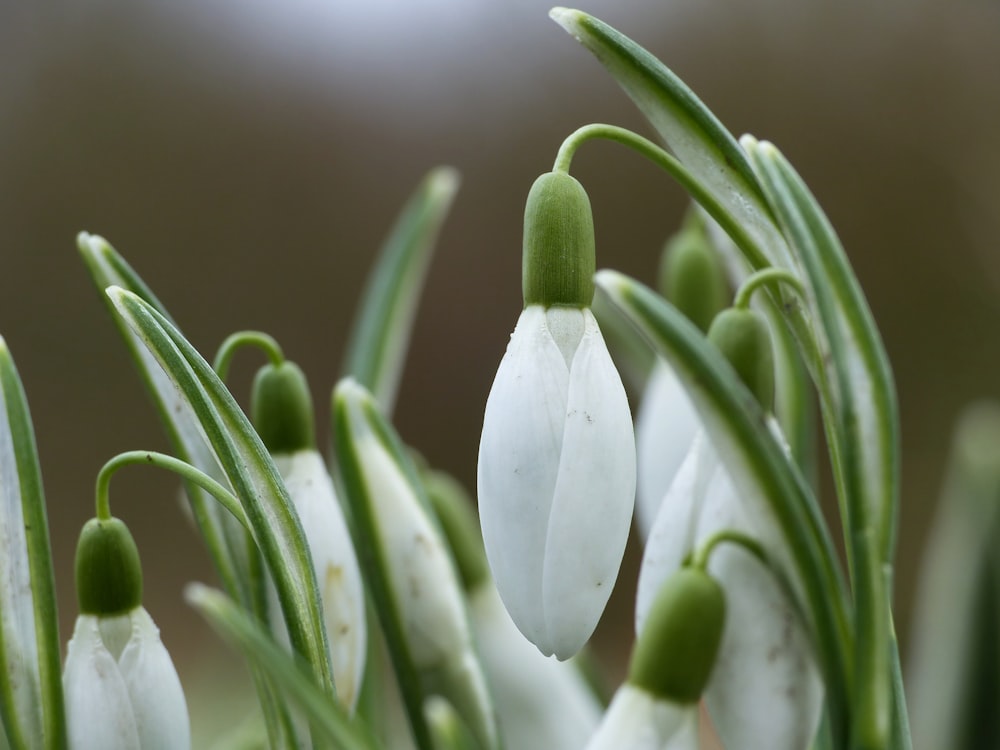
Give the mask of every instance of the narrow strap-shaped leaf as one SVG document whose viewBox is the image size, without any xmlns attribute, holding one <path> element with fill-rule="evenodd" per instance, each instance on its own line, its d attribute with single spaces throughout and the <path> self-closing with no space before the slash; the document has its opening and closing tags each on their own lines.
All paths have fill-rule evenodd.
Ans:
<svg viewBox="0 0 1000 750">
<path fill-rule="evenodd" d="M 175 455 L 198 468 L 216 480 L 226 481 L 214 453 L 206 442 L 195 415 L 188 404 L 180 398 L 172 382 L 142 342 L 118 316 L 112 314 L 172 442 Z M 245 535 L 203 490 L 195 485 L 187 484 L 186 488 L 195 519 L 226 591 L 249 608 L 253 607 L 252 583 L 247 575 L 250 563 L 245 558 Z M 79 251 L 104 301 L 113 312 L 110 301 L 103 293 L 108 286 L 118 286 L 136 294 L 173 323 L 165 308 L 133 269 L 102 237 L 81 233 L 78 239 Z"/>
<path fill-rule="evenodd" d="M 16 748 L 66 748 L 66 737 L 61 676 L 57 608 L 46 510 L 33 428 L 24 391 L 6 342 L 0 336 L 0 715 L 10 746 Z"/>
<path fill-rule="evenodd" d="M 113 286 L 107 292 L 117 312 L 151 352 L 195 414 L 231 485 L 242 504 L 257 544 L 269 568 L 279 596 L 292 645 L 309 663 L 321 688 L 332 697 L 335 693 L 317 584 L 304 534 L 285 487 L 267 451 L 237 403 L 206 361 L 166 319 L 138 296 Z"/>
<path fill-rule="evenodd" d="M 679 78 L 653 55 L 630 39 L 601 21 L 581 11 L 555 7 L 549 14 L 597 58 L 642 111 L 675 156 L 721 205 L 734 223 L 749 233 L 753 240 L 748 259 L 755 269 L 769 265 L 795 267 L 783 239 L 775 224 L 745 153 L 717 118 Z"/>
<path fill-rule="evenodd" d="M 770 433 L 760 406 L 719 352 L 680 313 L 646 287 L 618 273 L 603 270 L 597 274 L 598 285 L 644 335 L 659 354 L 669 362 L 688 391 L 719 454 L 751 510 L 749 514 L 770 513 L 777 522 L 787 543 L 787 554 L 774 551 L 789 569 L 788 577 L 814 635 L 818 660 L 824 673 L 832 726 L 838 736 L 844 737 L 851 665 L 848 660 L 852 640 L 845 584 L 836 563 L 836 554 L 807 484 Z"/>
<path fill-rule="evenodd" d="M 371 750 L 375 745 L 363 727 L 349 717 L 339 702 L 320 689 L 312 679 L 307 667 L 296 662 L 295 657 L 279 647 L 259 623 L 223 593 L 199 584 L 190 584 L 185 592 L 189 603 L 202 614 L 216 632 L 241 652 L 249 662 L 265 672 L 272 681 L 281 688 L 304 713 L 313 729 L 315 747 L 329 747 L 341 750 Z"/>
<path fill-rule="evenodd" d="M 386 414 L 392 413 L 415 316 L 415 312 L 439 231 L 445 219 L 458 187 L 459 179 L 455 169 L 441 167 L 429 173 L 406 205 L 382 248 L 379 258 L 366 287 L 347 351 L 345 374 L 352 376 L 371 391 Z"/>
<path fill-rule="evenodd" d="M 858 685 L 855 738 L 863 747 L 884 747 L 891 730 L 892 694 L 890 663 L 890 574 L 895 541 L 898 494 L 898 413 L 894 383 L 882 341 L 858 283 L 832 226 L 794 169 L 773 145 L 746 137 L 742 140 L 796 256 L 801 260 L 814 311 L 830 353 L 825 363 L 831 390 L 826 394 L 835 422 L 846 538 L 855 586 Z"/>
<path fill-rule="evenodd" d="M 434 744 L 424 711 L 425 696 L 418 669 L 413 659 L 406 636 L 402 613 L 392 589 L 391 576 L 370 488 L 371 479 L 366 476 L 358 442 L 359 433 L 371 431 L 366 418 L 362 430 L 354 416 L 359 407 L 371 413 L 377 410 L 370 396 L 361 404 L 355 403 L 365 390 L 355 387 L 346 392 L 338 388 L 333 395 L 333 423 L 337 464 L 347 503 L 350 507 L 355 529 L 356 548 L 396 678 L 416 745 L 421 750 L 433 750 Z M 409 460 L 399 462 L 403 473 L 410 476 Z"/>
</svg>

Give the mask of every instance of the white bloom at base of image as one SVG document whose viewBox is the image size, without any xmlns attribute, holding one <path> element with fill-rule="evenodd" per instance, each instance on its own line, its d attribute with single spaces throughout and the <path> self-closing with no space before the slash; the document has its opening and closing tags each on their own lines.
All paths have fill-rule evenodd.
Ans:
<svg viewBox="0 0 1000 750">
<path fill-rule="evenodd" d="M 367 650 L 367 635 L 364 590 L 358 563 L 349 531 L 331 479 L 321 455 L 316 450 L 307 449 L 288 454 L 274 454 L 273 459 L 292 500 L 306 536 L 319 589 L 324 620 L 338 698 L 352 712 L 358 699 Z M 273 612 L 280 621 L 280 612 L 275 591 Z"/>
<path fill-rule="evenodd" d="M 125 614 L 115 616 L 79 615 L 69 644 L 63 678 L 69 746 L 73 750 L 185 750 L 191 746 L 188 712 L 179 678 L 168 653 L 159 637 L 159 631 L 144 608 L 138 607 Z"/>
<path fill-rule="evenodd" d="M 661 503 L 701 427 L 700 419 L 685 389 L 671 368 L 663 360 L 658 360 L 649 376 L 636 418 L 635 430 L 636 438 L 637 472 L 636 519 L 643 540 L 648 538 Z"/>
<path fill-rule="evenodd" d="M 576 653 L 590 637 L 604 609 L 616 580 L 631 522 L 635 491 L 635 444 L 626 394 L 592 312 L 587 308 L 528 306 L 522 311 L 487 400 L 478 463 L 479 508 L 486 552 L 501 598 L 519 630 L 545 654 L 565 659 Z"/>
<path fill-rule="evenodd" d="M 626 683 L 618 689 L 598 730 L 586 746 L 586 750 L 683 750 L 699 750 L 698 720 L 698 703 L 680 704 L 659 698 L 642 688 Z"/>
<path fill-rule="evenodd" d="M 486 582 L 470 595 L 470 614 L 484 667 L 488 676 L 502 737 L 508 747 L 520 750 L 580 750 L 599 725 L 603 710 L 596 696 L 573 661 L 563 662 L 542 655 L 520 632 L 511 619 L 491 582 Z"/>
<path fill-rule="evenodd" d="M 727 542 L 713 549 L 707 569 L 726 591 L 728 613 L 715 668 L 704 695 L 708 712 L 725 746 L 754 750 L 800 750 L 809 745 L 816 733 L 822 708 L 823 688 L 806 625 L 772 571 L 746 549 Z M 647 612 L 662 582 L 681 567 L 684 558 L 719 531 L 736 530 L 758 540 L 769 551 L 778 554 L 785 544 L 772 519 L 749 516 L 733 483 L 706 436 L 699 434 L 662 504 L 648 540 L 639 575 L 636 611 L 637 632 L 641 634 Z"/>
</svg>

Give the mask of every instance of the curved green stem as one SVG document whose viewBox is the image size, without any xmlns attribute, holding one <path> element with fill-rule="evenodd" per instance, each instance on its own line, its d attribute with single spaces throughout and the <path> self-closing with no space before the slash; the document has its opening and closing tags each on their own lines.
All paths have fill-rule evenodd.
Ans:
<svg viewBox="0 0 1000 750">
<path fill-rule="evenodd" d="M 99 472 L 96 484 L 96 517 L 102 520 L 110 520 L 109 488 L 111 477 L 117 470 L 127 465 L 146 464 L 169 470 L 200 487 L 218 500 L 247 530 L 252 532 L 239 500 L 221 484 L 200 470 L 183 461 L 172 456 L 153 451 L 130 451 L 118 455 L 108 461 Z"/>
<path fill-rule="evenodd" d="M 213 368 L 220 379 L 225 382 L 231 361 L 237 350 L 244 346 L 255 346 L 266 354 L 272 365 L 279 366 L 284 360 L 283 352 L 277 341 L 271 336 L 265 333 L 257 331 L 243 331 L 232 334 L 226 338 L 220 346 L 213 363 Z"/>
<path fill-rule="evenodd" d="M 755 557 L 765 566 L 770 568 L 772 564 L 763 545 L 757 540 L 739 531 L 727 529 L 714 534 L 695 552 L 690 565 L 701 570 L 706 570 L 711 554 L 720 543 L 731 543 L 739 545 Z"/>
<path fill-rule="evenodd" d="M 738 309 L 748 309 L 753 293 L 760 287 L 769 283 L 784 283 L 790 286 L 801 296 L 805 296 L 805 288 L 801 280 L 789 271 L 780 268 L 769 267 L 760 270 L 750 275 L 741 285 L 735 297 L 733 306 Z"/>
</svg>

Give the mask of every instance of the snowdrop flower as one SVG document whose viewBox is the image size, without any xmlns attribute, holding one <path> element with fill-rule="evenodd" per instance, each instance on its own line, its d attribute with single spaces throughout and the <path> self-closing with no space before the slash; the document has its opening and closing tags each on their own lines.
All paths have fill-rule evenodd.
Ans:
<svg viewBox="0 0 1000 750">
<path fill-rule="evenodd" d="M 283 479 L 304 531 L 317 580 L 338 698 L 351 711 L 356 705 L 363 675 L 367 648 L 367 633 L 364 591 L 358 562 L 342 509 L 324 461 L 315 446 L 312 402 L 304 374 L 295 363 L 284 361 L 264 366 L 255 377 L 251 409 L 253 422 Z M 284 633 L 276 591 L 271 587 L 271 611 L 276 615 L 273 627 Z"/>
<path fill-rule="evenodd" d="M 640 634 L 631 661 L 627 681 L 616 693 L 600 727 L 587 746 L 587 750 L 697 750 L 699 746 L 698 733 L 698 701 L 715 666 L 724 623 L 728 619 L 727 600 L 719 584 L 701 569 L 685 568 L 661 583 L 652 606 L 649 627 Z"/>
<path fill-rule="evenodd" d="M 76 567 L 80 611 L 68 649 L 63 678 L 69 747 L 76 750 L 183 750 L 191 745 L 188 713 L 179 678 L 152 619 L 141 605 L 142 581 L 137 548 L 126 526 L 118 519 L 93 519 L 84 526 L 77 552 Z"/>
<path fill-rule="evenodd" d="M 809 745 L 816 732 L 824 695 L 808 632 L 796 608 L 769 568 L 742 546 L 724 544 L 713 548 L 707 568 L 726 591 L 728 615 L 715 671 L 704 695 L 710 716 L 725 746 L 753 750 L 800 750 Z M 750 516 L 737 490 L 704 433 L 699 434 L 663 501 L 649 537 L 640 570 L 636 610 L 637 632 L 641 634 L 649 627 L 648 614 L 654 596 L 665 580 L 682 566 L 684 560 L 720 531 L 736 531 L 754 540 L 780 560 L 786 544 L 774 518 L 764 515 Z M 748 345 L 749 354 L 737 369 L 754 392 L 765 399 L 773 386 L 764 373 L 767 366 L 755 366 L 757 344 Z M 733 355 L 733 347 L 723 341 L 723 350 Z M 770 420 L 772 431 L 781 436 L 775 420 Z"/>
<path fill-rule="evenodd" d="M 542 175 L 532 188 L 526 208 L 524 250 L 524 307 L 499 368 L 486 405 L 478 466 L 478 496 L 485 548 L 499 593 L 515 624 L 544 654 L 566 659 L 578 651 L 591 636 L 615 583 L 631 521 L 635 487 L 635 447 L 626 394 L 589 306 L 593 295 L 594 240 L 589 201 L 580 184 L 564 172 Z"/>
</svg>

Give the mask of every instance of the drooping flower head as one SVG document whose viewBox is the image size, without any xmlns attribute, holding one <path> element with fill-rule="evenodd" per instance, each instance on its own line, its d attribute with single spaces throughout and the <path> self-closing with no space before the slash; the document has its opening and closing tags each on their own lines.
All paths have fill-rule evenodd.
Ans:
<svg viewBox="0 0 1000 750">
<path fill-rule="evenodd" d="M 623 385 L 589 306 L 593 298 L 594 236 L 589 200 L 581 185 L 566 173 L 554 172 L 539 177 L 528 196 L 525 218 L 523 284 L 525 305 L 497 373 L 486 407 L 478 463 L 479 508 L 487 556 L 501 597 L 515 624 L 544 654 L 566 659 L 578 651 L 591 636 L 615 583 L 631 521 L 635 487 L 635 451 L 630 412 Z"/>
<path fill-rule="evenodd" d="M 316 447 L 312 401 L 305 376 L 297 365 L 288 360 L 277 364 L 268 364 L 258 372 L 254 382 L 251 411 L 253 423 L 284 481 L 306 536 L 319 591 L 328 646 L 338 697 L 350 711 L 356 704 L 364 671 L 367 642 L 364 590 L 358 562 L 343 511 L 324 461 Z M 276 594 L 273 590 L 272 610 L 275 614 L 273 628 L 282 628 Z"/>
<path fill-rule="evenodd" d="M 137 548 L 125 524 L 116 518 L 93 519 L 84 526 L 77 549 L 76 566 L 77 591 L 80 611 L 68 649 L 63 678 L 69 746 L 75 750 L 183 750 L 190 747 L 190 727 L 185 699 L 177 673 L 150 616 L 141 605 L 142 579 Z"/>
</svg>

